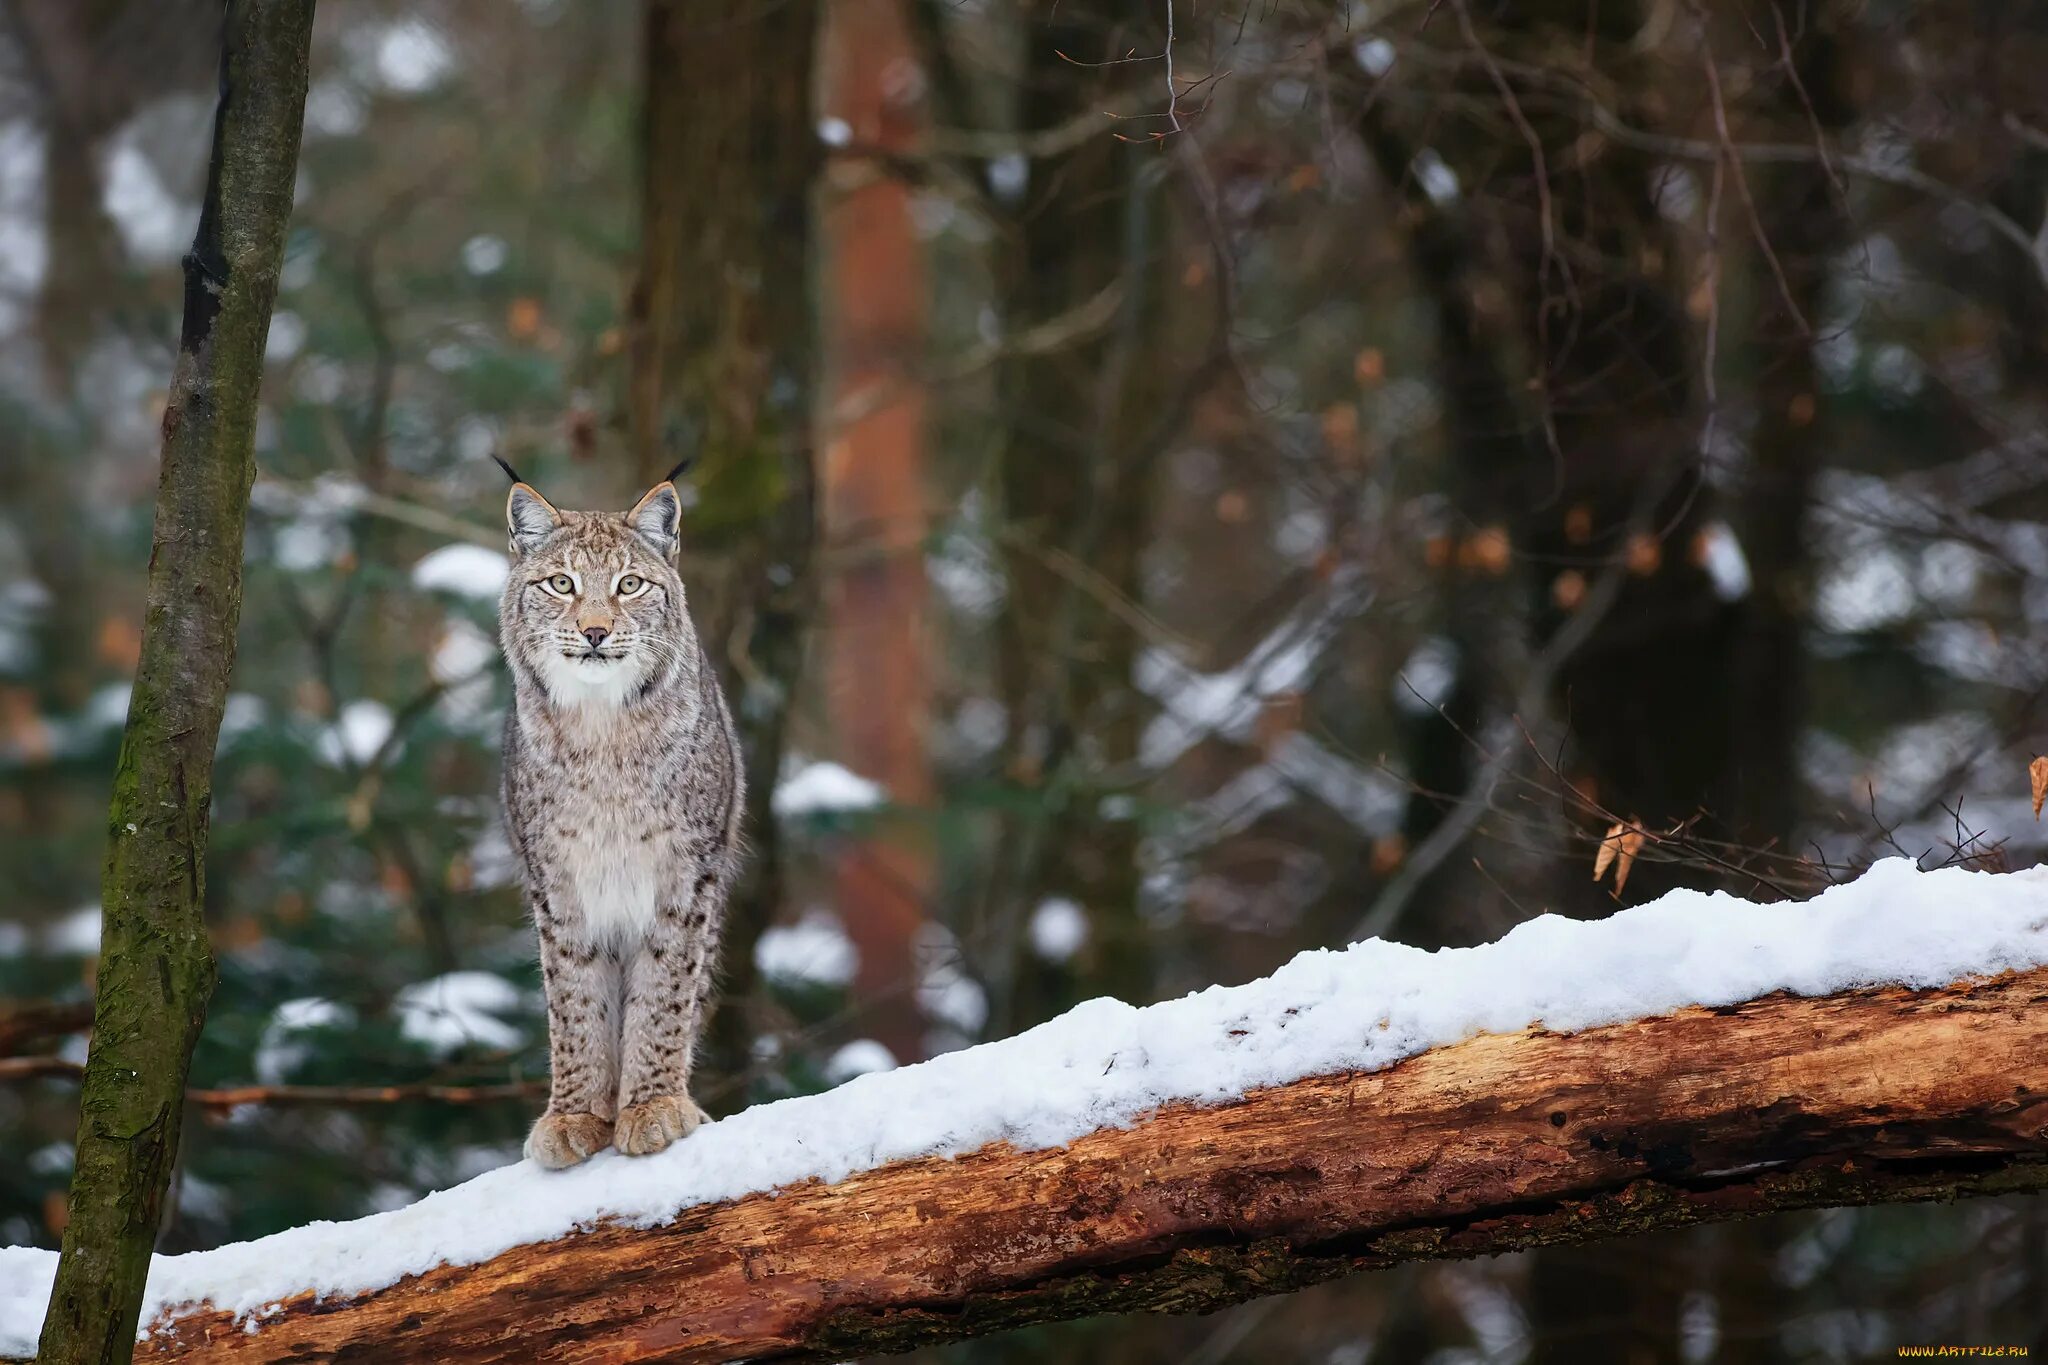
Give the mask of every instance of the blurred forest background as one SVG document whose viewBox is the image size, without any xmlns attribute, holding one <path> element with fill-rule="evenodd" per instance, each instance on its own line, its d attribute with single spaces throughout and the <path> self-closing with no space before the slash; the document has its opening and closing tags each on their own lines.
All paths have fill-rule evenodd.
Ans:
<svg viewBox="0 0 2048 1365">
<path fill-rule="evenodd" d="M 505 684 L 492 636 L 503 549 L 501 454 L 562 505 L 623 507 L 680 455 L 695 455 L 683 568 L 748 733 L 756 856 L 733 929 L 706 1102 L 717 1112 L 1019 1030 L 1101 992 L 1141 1003 L 1264 974 L 1295 953 L 1376 932 L 1427 946 L 1477 942 L 1544 910 L 1591 917 L 1681 884 L 1796 899 L 1885 855 L 2003 868 L 2041 858 L 2024 772 L 2048 728 L 2048 6 L 1987 0 L 1371 0 L 761 0 L 322 0 L 299 192 L 269 352 L 239 664 L 222 740 L 208 907 L 222 961 L 165 1246 L 179 1251 L 390 1207 L 516 1158 L 546 1067 L 537 977 L 494 810 Z M 0 1242 L 57 1245 L 94 963 L 107 788 L 136 654 L 157 442 L 212 106 L 218 8 L 204 0 L 0 0 Z M 1994 1199 L 1953 1207 L 1838 1210 L 1468 1264 L 1413 1266 L 1199 1319 L 1092 1320 L 927 1352 L 935 1361 L 1761 1362 L 1887 1359 L 1901 1342 L 2048 1342 L 2048 1206 Z M 1606 839 L 1627 881 L 1590 875 Z"/>
</svg>

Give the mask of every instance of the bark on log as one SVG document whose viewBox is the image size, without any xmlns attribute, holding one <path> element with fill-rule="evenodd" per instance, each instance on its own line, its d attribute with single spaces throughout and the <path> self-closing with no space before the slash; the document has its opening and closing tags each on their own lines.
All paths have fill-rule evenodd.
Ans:
<svg viewBox="0 0 2048 1365">
<path fill-rule="evenodd" d="M 224 13 L 219 96 L 205 197 L 192 250 L 186 258 L 183 328 L 163 419 L 162 458 L 140 656 L 113 785 L 103 886 L 103 923 L 90 1054 L 83 1080 L 69 1221 L 38 1356 L 46 1365 L 129 1360 L 146 1276 L 179 1138 L 185 1080 L 215 975 L 203 914 L 213 755 L 233 663 L 241 600 L 242 555 L 264 348 L 279 275 L 300 141 L 314 0 L 229 0 Z"/>
<path fill-rule="evenodd" d="M 1561 1035 L 1539 1030 L 1481 1037 L 1420 1055 L 1384 1072 L 1311 1077 L 1216 1108 L 1172 1107 L 1128 1130 L 1099 1130 L 1058 1151 L 1019 1152 L 998 1144 L 961 1158 L 901 1162 L 844 1180 L 688 1210 L 666 1229 L 607 1228 L 509 1252 L 482 1265 L 438 1270 L 350 1302 L 295 1301 L 253 1331 L 210 1309 L 163 1321 L 138 1358 L 155 1361 L 715 1362 L 757 1357 L 841 1359 L 983 1334 L 1028 1323 L 1117 1311 L 1200 1311 L 1406 1260 L 1480 1255 L 1778 1210 L 2041 1190 L 2048 1178 L 2048 968 L 1935 990 L 1878 989 L 1815 999 L 1778 996 Z"/>
</svg>

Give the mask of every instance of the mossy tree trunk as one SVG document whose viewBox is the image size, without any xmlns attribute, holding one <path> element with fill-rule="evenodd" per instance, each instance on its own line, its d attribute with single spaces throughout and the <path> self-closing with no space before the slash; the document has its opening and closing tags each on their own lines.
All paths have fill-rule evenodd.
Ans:
<svg viewBox="0 0 2048 1365">
<path fill-rule="evenodd" d="M 816 522 L 811 430 L 815 328 L 810 276 L 814 223 L 811 199 L 817 155 L 812 116 L 812 76 L 817 12 L 810 0 L 740 9 L 712 0 L 646 0 L 641 267 L 631 300 L 630 440 L 641 484 L 651 483 L 686 455 L 695 459 L 696 503 L 684 513 L 685 556 L 703 567 L 686 574 L 692 615 L 734 702 L 749 780 L 746 825 L 750 854 L 728 923 L 724 959 L 728 998 L 744 1001 L 752 988 L 752 944 L 780 899 L 778 835 L 768 804 L 782 756 L 784 727 L 803 659 L 803 628 L 815 595 L 811 566 Z M 733 1008 L 714 1025 L 713 1060 L 728 1065 L 743 1063 L 747 1036 L 742 1011 Z"/>
<path fill-rule="evenodd" d="M 183 330 L 163 422 L 161 471 L 140 658 L 114 783 L 103 885 L 104 917 L 92 1046 L 83 1084 L 70 1217 L 38 1359 L 43 1362 L 125 1362 L 131 1358 L 148 1265 L 178 1144 L 183 1089 L 215 975 L 203 914 L 212 760 L 234 658 L 240 606 L 242 553 L 263 355 L 291 205 L 306 87 L 313 0 L 230 0 L 225 15 L 220 92 L 204 205 L 186 271 Z"/>
</svg>

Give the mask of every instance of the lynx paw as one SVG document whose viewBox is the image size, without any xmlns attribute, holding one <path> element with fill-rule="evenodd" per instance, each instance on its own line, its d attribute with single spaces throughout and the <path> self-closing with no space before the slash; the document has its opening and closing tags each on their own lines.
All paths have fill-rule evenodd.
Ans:
<svg viewBox="0 0 2048 1365">
<path fill-rule="evenodd" d="M 626 1155 L 649 1155 L 660 1152 L 673 1143 L 687 1136 L 710 1119 L 687 1095 L 665 1095 L 622 1108 L 617 1123 L 615 1146 Z"/>
<path fill-rule="evenodd" d="M 593 1113 L 544 1114 L 536 1123 L 525 1144 L 524 1151 L 527 1157 L 546 1169 L 557 1170 L 576 1165 L 604 1149 L 612 1141 L 613 1125 L 610 1120 Z"/>
</svg>

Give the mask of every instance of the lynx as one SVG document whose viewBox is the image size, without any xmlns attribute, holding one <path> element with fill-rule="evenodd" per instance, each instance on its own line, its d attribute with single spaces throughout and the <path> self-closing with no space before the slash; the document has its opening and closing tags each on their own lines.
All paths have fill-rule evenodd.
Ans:
<svg viewBox="0 0 2048 1365">
<path fill-rule="evenodd" d="M 707 1012 L 727 897 L 738 863 L 744 772 L 731 714 L 693 625 L 676 567 L 681 505 L 671 474 L 624 514 L 558 510 L 507 466 L 514 483 L 506 506 L 513 564 L 500 606 L 501 643 L 515 686 L 503 744 L 505 818 L 538 937 L 549 1021 L 551 1080 L 549 1103 L 525 1143 L 527 1157 L 554 1170 L 582 1162 L 610 1144 L 629 1156 L 660 1152 L 707 1120 L 688 1090 L 694 1051 Z"/>
</svg>

